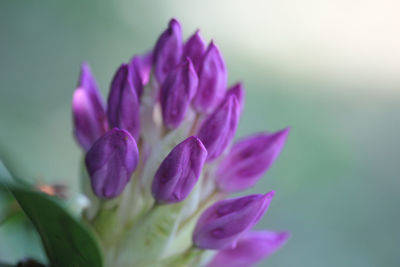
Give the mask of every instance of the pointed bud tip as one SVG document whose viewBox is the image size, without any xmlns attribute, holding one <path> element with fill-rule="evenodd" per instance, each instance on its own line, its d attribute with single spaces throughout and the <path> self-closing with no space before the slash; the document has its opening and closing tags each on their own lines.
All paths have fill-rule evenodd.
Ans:
<svg viewBox="0 0 400 267">
<path fill-rule="evenodd" d="M 280 142 L 285 142 L 291 129 L 291 127 L 286 127 L 286 128 L 279 130 L 274 133 L 270 134 L 275 138 L 277 139 L 275 140 L 280 140 Z"/>
<path fill-rule="evenodd" d="M 277 192 L 273 190 L 265 194 L 265 198 L 267 199 L 271 199 L 275 196 L 275 192 Z"/>
<path fill-rule="evenodd" d="M 169 22 L 169 27 L 172 28 L 177 26 L 180 27 L 180 23 L 179 22 L 176 18 L 172 18 Z"/>
<path fill-rule="evenodd" d="M 168 29 L 166 30 L 170 33 L 168 34 L 173 34 L 175 32 L 181 32 L 181 26 L 178 20 L 174 18 L 170 20 L 168 24 Z"/>
<path fill-rule="evenodd" d="M 77 87 L 73 94 L 73 101 L 72 99 L 73 109 L 76 110 L 76 109 L 78 110 L 83 109 L 87 103 L 88 99 L 87 93 L 86 93 L 84 88 L 82 87 Z"/>
<path fill-rule="evenodd" d="M 189 39 L 189 40 L 192 39 L 196 39 L 194 40 L 199 41 L 205 45 L 204 42 L 204 41 L 201 34 L 200 29 L 195 29 L 197 30 L 193 33 Z"/>
<path fill-rule="evenodd" d="M 88 62 L 86 61 L 82 61 L 80 65 L 81 69 L 84 69 L 89 67 L 90 66 Z"/>
<path fill-rule="evenodd" d="M 284 241 L 290 238 L 291 236 L 290 232 L 288 231 L 281 231 L 283 232 L 278 232 L 277 235 L 277 239 L 280 241 Z"/>
<path fill-rule="evenodd" d="M 244 105 L 245 92 L 244 87 L 242 82 L 238 82 L 232 86 L 227 90 L 226 94 L 229 95 L 235 95 L 240 105 L 240 113 L 243 111 Z"/>
<path fill-rule="evenodd" d="M 279 133 L 279 134 L 287 136 L 289 133 L 291 129 L 291 126 L 289 126 L 277 132 Z"/>
<path fill-rule="evenodd" d="M 238 88 L 243 88 L 244 87 L 243 82 L 244 81 L 239 81 L 235 83 L 231 88 L 231 89 Z"/>
<path fill-rule="evenodd" d="M 90 64 L 86 61 L 82 61 L 80 65 L 80 82 L 79 80 L 80 84 L 82 82 L 81 79 L 86 78 L 88 78 L 83 76 L 87 75 L 91 75 L 91 69 Z"/>
<path fill-rule="evenodd" d="M 231 94 L 230 96 L 229 94 L 227 101 L 228 105 L 234 109 L 237 109 L 238 105 L 239 107 L 239 102 L 238 98 L 235 94 Z"/>
<path fill-rule="evenodd" d="M 208 50 L 217 50 L 215 51 L 219 52 L 219 48 L 218 47 L 215 43 L 214 40 L 211 40 L 208 47 Z"/>
<path fill-rule="evenodd" d="M 207 151 L 204 145 L 201 141 L 197 136 L 192 136 L 190 137 L 189 137 L 192 141 L 193 142 L 195 143 L 197 147 L 204 151 L 205 155 L 207 155 Z"/>
</svg>

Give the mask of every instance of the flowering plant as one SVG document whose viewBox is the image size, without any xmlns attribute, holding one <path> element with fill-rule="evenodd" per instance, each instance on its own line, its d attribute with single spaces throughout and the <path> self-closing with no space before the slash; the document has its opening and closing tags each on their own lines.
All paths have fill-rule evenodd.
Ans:
<svg viewBox="0 0 400 267">
<path fill-rule="evenodd" d="M 77 88 L 73 95 L 72 107 L 75 137 L 84 154 L 81 179 L 84 198 L 80 196 L 72 202 L 77 216 L 70 215 L 54 197 L 46 196 L 15 185 L 9 185 L 10 190 L 40 233 L 51 266 L 200 266 L 215 267 L 224 265 L 238 267 L 250 266 L 269 256 L 283 245 L 289 236 L 287 232 L 260 231 L 251 230 L 266 212 L 274 195 L 273 191 L 233 198 L 229 195 L 253 187 L 274 162 L 284 146 L 289 130 L 288 128 L 272 133 L 260 133 L 249 136 L 232 143 L 244 105 L 244 87 L 240 82 L 227 89 L 227 70 L 219 48 L 212 42 L 206 45 L 198 30 L 183 43 L 180 23 L 172 18 L 167 28 L 159 37 L 153 50 L 143 55 L 137 55 L 117 69 L 112 82 L 106 105 L 101 97 L 97 83 L 88 64 L 83 62 Z M 62 226 L 52 226 L 40 216 L 31 204 L 40 200 L 44 207 L 50 207 L 58 211 L 47 215 L 51 222 Z M 48 227 L 66 227 L 64 233 L 57 237 Z M 73 250 L 74 256 L 69 259 L 60 260 L 59 255 Z"/>
</svg>

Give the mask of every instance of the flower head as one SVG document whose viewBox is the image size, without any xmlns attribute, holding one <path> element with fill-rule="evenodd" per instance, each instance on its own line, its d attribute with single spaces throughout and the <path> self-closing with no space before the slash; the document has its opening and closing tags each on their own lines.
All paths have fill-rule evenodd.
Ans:
<svg viewBox="0 0 400 267">
<path fill-rule="evenodd" d="M 106 262 L 113 266 L 196 266 L 202 259 L 204 250 L 219 250 L 208 267 L 223 266 L 248 267 L 266 257 L 282 246 L 288 235 L 266 231 L 250 232 L 267 210 L 275 191 L 229 199 L 229 194 L 252 187 L 275 161 L 286 140 L 288 129 L 272 133 L 261 133 L 244 138 L 232 145 L 240 117 L 244 108 L 245 94 L 242 82 L 234 84 L 227 89 L 227 71 L 221 51 L 212 40 L 207 47 L 198 30 L 183 43 L 180 23 L 173 18 L 150 52 L 140 55 L 135 55 L 117 69 L 111 82 L 106 108 L 100 95 L 98 86 L 88 64 L 83 62 L 77 89 L 74 94 L 72 106 L 76 139 L 84 149 L 87 174 L 84 178 L 84 191 L 92 204 L 83 212 L 97 233 L 104 250 Z"/>
</svg>

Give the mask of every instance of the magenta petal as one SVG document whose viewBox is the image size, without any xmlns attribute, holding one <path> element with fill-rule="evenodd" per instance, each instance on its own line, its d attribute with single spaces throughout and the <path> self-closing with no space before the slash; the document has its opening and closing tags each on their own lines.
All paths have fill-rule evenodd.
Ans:
<svg viewBox="0 0 400 267">
<path fill-rule="evenodd" d="M 199 31 L 197 30 L 186 42 L 184 46 L 184 50 L 183 55 L 185 57 L 189 57 L 193 63 L 194 66 L 197 71 L 199 70 L 200 64 L 206 48 L 206 44 L 202 37 L 201 36 Z"/>
<path fill-rule="evenodd" d="M 100 109 L 104 110 L 104 102 L 100 94 L 99 88 L 96 81 L 89 64 L 86 62 L 82 62 L 81 67 L 81 69 L 78 83 L 78 87 L 85 88 L 89 94 L 90 98 L 96 109 Z"/>
<path fill-rule="evenodd" d="M 127 130 L 137 141 L 139 137 L 140 125 L 140 106 L 137 94 L 133 87 L 132 81 L 130 78 L 130 69 L 127 64 L 122 64 L 115 74 L 112 82 L 108 100 L 107 115 L 110 127 L 116 127 Z"/>
<path fill-rule="evenodd" d="M 152 63 L 152 52 L 149 52 L 143 55 L 135 55 L 131 60 L 129 64 L 132 82 L 132 83 L 139 98 L 142 94 L 143 90 L 143 86 L 147 84 L 148 83 L 151 71 Z"/>
<path fill-rule="evenodd" d="M 199 177 L 207 155 L 207 152 L 202 143 L 198 138 L 193 136 L 188 138 L 176 146 L 167 156 L 161 164 L 155 175 L 152 186 L 152 193 L 157 202 L 162 203 L 173 203 L 182 201 L 190 194 Z"/>
<path fill-rule="evenodd" d="M 233 248 L 240 237 L 254 226 L 262 217 L 268 208 L 271 200 L 274 195 L 273 191 L 263 195 L 253 195 L 220 201 L 211 206 L 203 212 L 198 221 L 193 234 L 193 243 L 198 247 L 202 249 L 222 249 Z"/>
<path fill-rule="evenodd" d="M 198 83 L 197 75 L 192 64 L 191 60 L 188 58 L 168 75 L 161 88 L 160 100 L 164 125 L 171 129 L 177 128 L 182 123 L 191 101 L 196 91 Z"/>
<path fill-rule="evenodd" d="M 89 91 L 84 88 L 80 87 L 75 90 L 73 97 L 72 105 L 74 128 L 74 133 L 77 140 L 84 150 L 89 150 L 93 143 L 106 132 L 107 128 L 108 127 L 104 110 L 98 104 L 91 96 Z"/>
<path fill-rule="evenodd" d="M 139 158 L 137 144 L 131 135 L 126 131 L 115 128 L 108 132 L 95 142 L 86 155 L 85 161 L 88 173 L 90 177 L 93 191 L 98 198 L 112 198 L 117 196 L 122 192 L 129 181 L 133 172 L 137 166 Z"/>
<path fill-rule="evenodd" d="M 220 164 L 217 171 L 216 180 L 218 187 L 225 192 L 236 192 L 247 189 L 255 185 L 256 183 L 271 166 L 279 155 L 286 141 L 289 131 L 289 127 L 280 131 L 273 133 L 263 133 L 254 135 L 241 139 L 234 145 L 229 153 Z"/>
<path fill-rule="evenodd" d="M 83 62 L 81 65 L 81 69 L 78 83 L 78 87 L 74 93 L 72 107 L 74 123 L 74 133 L 77 140 L 82 147 L 87 151 L 94 142 L 98 138 L 105 133 L 108 127 L 106 117 L 104 105 L 102 97 L 101 97 L 97 83 L 87 62 Z"/>
<path fill-rule="evenodd" d="M 236 247 L 232 249 L 221 250 L 217 254 L 207 266 L 208 267 L 219 267 L 223 266 L 236 267 L 250 267 L 264 259 L 268 258 L 272 254 L 274 253 L 284 245 L 290 236 L 288 232 L 259 231 L 251 231 L 242 236 L 237 243 Z"/>
<path fill-rule="evenodd" d="M 234 136 L 238 124 L 239 118 L 239 110 L 240 108 L 237 100 L 234 95 L 229 95 L 214 112 L 208 116 L 202 124 L 198 132 L 198 136 L 205 146 L 208 152 L 208 156 L 207 161 L 211 161 L 215 159 L 222 154 L 222 153 L 228 145 Z"/>
<path fill-rule="evenodd" d="M 154 49 L 154 55 L 153 59 L 155 75 L 159 83 L 163 83 L 164 80 L 169 72 L 180 62 L 183 48 L 181 27 L 179 23 L 176 19 L 172 19 L 169 23 L 168 27 L 161 35 L 158 40 Z"/>
<path fill-rule="evenodd" d="M 224 61 L 220 52 L 217 46 L 212 42 L 211 42 L 206 51 L 202 59 L 199 69 L 199 87 L 196 95 L 194 99 L 193 104 L 194 108 L 199 112 L 204 113 L 208 113 L 212 112 L 219 103 L 223 97 L 224 97 L 227 85 L 227 73 Z"/>
<path fill-rule="evenodd" d="M 233 95 L 235 95 L 238 101 L 240 109 L 240 114 L 243 112 L 245 99 L 245 93 L 244 89 L 243 84 L 239 82 L 234 85 L 226 91 L 226 95 L 228 96 L 232 94 Z"/>
</svg>

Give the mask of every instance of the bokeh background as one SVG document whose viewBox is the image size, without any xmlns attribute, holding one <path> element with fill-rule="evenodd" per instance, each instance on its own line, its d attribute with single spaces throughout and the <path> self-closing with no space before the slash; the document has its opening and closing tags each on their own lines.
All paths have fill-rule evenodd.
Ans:
<svg viewBox="0 0 400 267">
<path fill-rule="evenodd" d="M 231 83 L 242 79 L 247 90 L 246 108 L 239 127 L 238 137 L 257 131 L 266 130 L 274 131 L 290 125 L 292 129 L 286 147 L 274 166 L 252 192 L 278 191 L 275 200 L 259 227 L 278 230 L 291 230 L 292 236 L 286 247 L 259 266 L 356 267 L 400 267 L 400 157 L 400 31 L 399 2 L 395 0 L 246 0 L 214 0 L 192 1 L 183 0 L 141 1 L 124 0 L 118 1 L 31 1 L 1 0 L 0 5 L 0 146 L 12 160 L 20 176 L 34 181 L 45 182 L 59 181 L 76 187 L 80 152 L 72 137 L 70 101 L 77 80 L 80 61 L 89 60 L 105 97 L 112 76 L 118 65 L 136 53 L 142 53 L 151 48 L 171 17 L 181 20 L 185 38 L 199 27 L 206 40 L 214 39 L 224 53 Z M 33 234 L 3 224 L 0 228 L 0 258 L 11 260 L 26 254 L 41 254 L 27 245 L 37 240 Z M 22 247 L 20 240 L 26 241 Z"/>
</svg>

